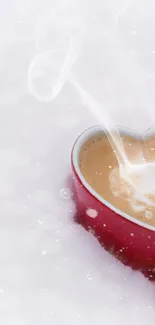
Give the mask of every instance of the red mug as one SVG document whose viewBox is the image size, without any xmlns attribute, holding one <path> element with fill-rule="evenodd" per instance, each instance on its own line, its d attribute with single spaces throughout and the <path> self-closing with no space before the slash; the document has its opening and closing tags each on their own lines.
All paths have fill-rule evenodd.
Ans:
<svg viewBox="0 0 155 325">
<path fill-rule="evenodd" d="M 130 265 L 133 269 L 140 270 L 151 280 L 155 280 L 155 227 L 140 221 L 125 213 L 111 205 L 110 203 L 105 200 L 87 183 L 80 170 L 79 165 L 79 153 L 82 146 L 89 138 L 101 132 L 103 134 L 105 131 L 103 126 L 96 126 L 90 128 L 80 135 L 74 145 L 71 156 L 73 175 L 73 184 L 75 192 L 75 200 L 77 208 L 76 221 L 82 225 L 85 229 L 94 234 L 105 248 L 107 250 L 126 265 Z M 121 127 L 118 127 L 121 135 L 129 135 L 137 139 L 139 138 L 138 132 L 133 130 Z M 151 137 L 155 132 L 154 128 L 148 129 L 150 130 L 145 131 L 143 136 L 146 138 Z"/>
</svg>

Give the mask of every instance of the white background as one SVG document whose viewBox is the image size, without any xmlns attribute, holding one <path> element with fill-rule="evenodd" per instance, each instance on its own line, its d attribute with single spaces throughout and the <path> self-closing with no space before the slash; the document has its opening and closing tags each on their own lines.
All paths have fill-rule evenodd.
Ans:
<svg viewBox="0 0 155 325">
<path fill-rule="evenodd" d="M 142 130 L 155 123 L 155 1 L 109 0 L 0 0 L 0 6 L 0 323 L 4 325 L 83 325 L 104 324 L 113 325 L 130 324 L 153 325 L 155 318 L 155 287 L 140 274 L 132 271 L 117 262 L 103 250 L 94 238 L 73 222 L 73 218 L 75 210 L 69 190 L 65 193 L 64 188 L 68 188 L 68 177 L 70 173 L 70 151 L 77 136 L 88 126 L 101 122 L 96 115 L 95 106 L 92 112 L 81 94 L 72 83 L 73 79 L 90 95 L 100 104 L 100 110 L 103 120 L 105 115 L 110 115 L 114 122 Z"/>
</svg>

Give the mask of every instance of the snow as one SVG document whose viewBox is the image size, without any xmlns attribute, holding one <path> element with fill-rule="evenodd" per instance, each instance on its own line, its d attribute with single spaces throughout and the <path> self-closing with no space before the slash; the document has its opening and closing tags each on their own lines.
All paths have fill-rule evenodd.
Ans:
<svg viewBox="0 0 155 325">
<path fill-rule="evenodd" d="M 154 89 L 155 83 L 155 68 L 154 1 L 110 0 L 51 0 L 5 0 L 0 6 L 0 220 L 0 323 L 4 325 L 69 325 L 104 324 L 115 325 L 127 324 L 140 325 L 154 324 L 155 314 L 155 286 L 146 280 L 141 273 L 135 272 L 119 263 L 100 246 L 96 239 L 73 221 L 75 209 L 70 190 L 70 152 L 75 139 L 84 129 L 99 122 L 89 110 L 88 104 L 72 83 L 73 79 L 103 107 L 103 115 L 108 112 L 115 122 L 141 130 L 153 124 L 155 103 Z"/>
</svg>

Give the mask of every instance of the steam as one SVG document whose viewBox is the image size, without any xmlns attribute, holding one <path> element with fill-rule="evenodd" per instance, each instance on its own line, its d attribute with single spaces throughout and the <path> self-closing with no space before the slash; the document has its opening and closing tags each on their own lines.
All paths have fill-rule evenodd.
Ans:
<svg viewBox="0 0 155 325">
<path fill-rule="evenodd" d="M 96 99 L 92 96 L 80 85 L 72 74 L 73 67 L 79 58 L 82 52 L 82 47 L 83 39 L 79 37 L 76 38 L 70 37 L 68 48 L 64 50 L 61 46 L 54 49 L 43 52 L 34 57 L 29 67 L 28 74 L 28 88 L 31 94 L 35 96 L 37 100 L 45 102 L 50 102 L 60 93 L 64 86 L 65 82 L 69 82 L 78 93 L 88 109 L 101 125 L 103 125 L 117 158 L 119 165 L 120 176 L 137 191 L 142 195 L 143 199 L 146 203 L 150 204 L 152 201 L 144 196 L 155 191 L 155 186 L 153 181 L 152 181 L 155 174 L 155 163 L 149 163 L 144 161 L 139 164 L 133 164 L 128 160 L 120 135 L 116 126 L 110 117 L 107 113 L 108 109 L 106 107 L 102 107 Z M 141 136 L 141 143 L 143 140 Z"/>
<path fill-rule="evenodd" d="M 121 166 L 129 164 L 124 149 L 119 133 L 115 125 L 108 115 L 104 111 L 104 116 L 103 114 L 101 105 L 89 94 L 85 91 L 71 75 L 71 70 L 74 65 L 78 59 L 80 55 L 81 51 L 81 44 L 71 41 L 70 42 L 68 51 L 65 58 L 62 57 L 62 53 L 61 48 L 52 51 L 47 51 L 38 55 L 34 57 L 30 65 L 28 72 L 28 86 L 30 93 L 34 95 L 39 101 L 48 102 L 54 99 L 61 91 L 66 81 L 67 81 L 73 86 L 87 106 L 89 110 L 93 114 L 95 118 L 103 124 L 107 131 L 108 136 L 112 146 L 116 153 L 117 158 Z M 115 136 L 112 136 L 114 132 Z"/>
<path fill-rule="evenodd" d="M 79 48 L 74 45 L 70 40 L 69 49 L 65 57 L 62 51 L 61 47 L 54 50 L 50 50 L 37 55 L 33 59 L 29 67 L 28 74 L 28 88 L 31 94 L 35 96 L 39 101 L 48 102 L 52 101 L 61 91 L 65 83 L 68 78 L 71 69 L 77 60 L 79 56 L 80 50 L 80 46 Z"/>
<path fill-rule="evenodd" d="M 76 80 L 71 77 L 70 77 L 69 81 L 77 91 L 80 94 L 81 98 L 97 121 L 99 121 L 106 129 L 107 135 L 109 139 L 114 151 L 115 151 L 117 158 L 118 161 L 120 165 L 121 166 L 129 164 L 124 148 L 118 129 L 110 117 L 106 112 L 107 108 L 105 108 L 104 113 L 103 115 L 103 107 L 89 94 L 80 86 Z"/>
<path fill-rule="evenodd" d="M 81 52 L 81 43 L 77 42 L 73 40 L 70 40 L 68 52 L 67 52 L 65 57 L 63 57 L 64 53 L 63 53 L 61 48 L 57 48 L 56 50 L 47 51 L 38 55 L 34 57 L 29 67 L 28 74 L 28 88 L 31 94 L 36 97 L 36 99 L 40 101 L 47 102 L 52 101 L 61 91 L 66 81 L 68 81 L 75 89 L 79 94 L 81 98 L 87 106 L 89 110 L 98 121 L 106 128 L 109 139 L 113 148 L 116 152 L 117 158 L 120 165 L 125 165 L 129 164 L 124 149 L 124 147 L 117 128 L 106 112 L 106 108 L 104 114 L 103 114 L 101 105 L 89 94 L 83 89 L 71 74 L 71 71 L 74 65 L 80 56 Z M 115 138 L 113 135 L 114 132 Z"/>
</svg>

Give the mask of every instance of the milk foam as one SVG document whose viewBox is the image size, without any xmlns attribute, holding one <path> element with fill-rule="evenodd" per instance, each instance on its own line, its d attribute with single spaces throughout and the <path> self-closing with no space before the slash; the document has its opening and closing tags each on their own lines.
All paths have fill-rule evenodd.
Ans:
<svg viewBox="0 0 155 325">
<path fill-rule="evenodd" d="M 127 181 L 128 178 L 123 176 L 118 167 L 113 169 L 110 174 L 109 179 L 110 187 L 113 194 L 113 195 L 121 198 L 129 202 L 130 205 L 134 212 L 140 212 L 145 211 L 145 216 L 147 219 L 151 219 L 152 217 L 151 211 L 147 210 L 151 206 L 155 206 L 155 184 L 153 184 L 153 181 L 155 173 L 155 168 L 153 167 L 152 169 L 153 163 L 150 169 L 150 170 L 144 166 L 140 173 L 135 174 L 134 185 L 133 187 L 132 183 Z M 137 183 L 137 187 L 136 189 L 136 185 Z"/>
<path fill-rule="evenodd" d="M 138 192 L 143 194 L 146 195 L 155 195 L 155 184 L 154 180 L 155 172 L 155 163 L 146 163 L 146 162 L 142 164 L 132 164 L 129 170 L 129 173 L 127 168 L 120 168 L 120 172 L 121 178 L 125 179 L 128 183 L 132 184 L 138 191 Z"/>
</svg>

